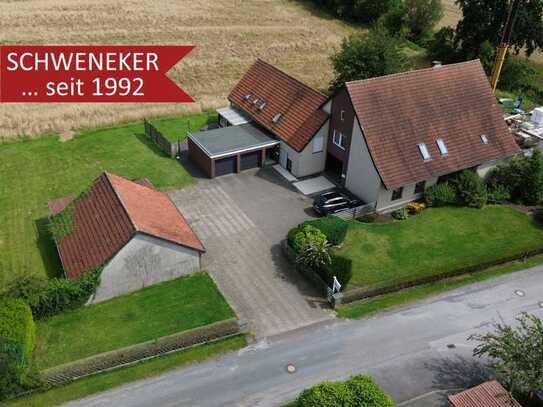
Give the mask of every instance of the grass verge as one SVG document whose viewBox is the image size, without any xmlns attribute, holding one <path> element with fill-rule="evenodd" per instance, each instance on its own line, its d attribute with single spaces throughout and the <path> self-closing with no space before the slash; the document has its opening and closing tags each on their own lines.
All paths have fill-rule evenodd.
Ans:
<svg viewBox="0 0 543 407">
<path fill-rule="evenodd" d="M 57 136 L 49 136 L 41 139 L 0 145 L 0 291 L 17 275 L 33 273 L 44 276 L 61 276 L 61 267 L 55 246 L 47 228 L 48 201 L 65 196 L 76 196 L 88 187 L 99 174 L 106 170 L 131 179 L 147 177 L 158 189 L 182 187 L 192 183 L 192 178 L 179 163 L 163 154 L 144 134 L 143 122 L 121 126 L 83 131 L 72 140 L 61 142 Z"/>
<path fill-rule="evenodd" d="M 339 254 L 353 260 L 353 276 L 346 289 L 357 288 L 386 287 L 480 265 L 493 262 L 526 252 L 541 249 L 543 245 L 543 229 L 524 213 L 507 206 L 488 206 L 483 209 L 477 209 L 456 207 L 442 208 L 431 208 L 405 221 L 388 224 L 365 224 L 351 220 L 347 235 Z"/>
<path fill-rule="evenodd" d="M 204 125 L 218 122 L 218 116 L 216 112 L 205 112 L 196 114 L 177 117 L 173 117 L 157 118 L 149 120 L 152 125 L 166 138 L 172 143 L 176 143 L 179 141 L 183 141 L 187 136 L 189 132 L 199 131 Z"/>
<path fill-rule="evenodd" d="M 348 304 L 338 307 L 337 314 L 339 317 L 352 319 L 361 318 L 388 309 L 424 299 L 430 296 L 463 286 L 483 281 L 528 268 L 543 264 L 543 255 L 538 255 L 523 261 L 518 261 L 503 265 L 494 267 L 480 272 L 468 274 L 455 278 L 447 279 L 433 283 L 411 288 L 377 297 L 367 300 Z"/>
<path fill-rule="evenodd" d="M 205 273 L 198 273 L 150 287 L 125 296 L 60 314 L 37 324 L 37 344 L 35 355 L 37 366 L 41 370 L 109 351 L 155 339 L 161 337 L 234 317 L 233 312 L 211 278 Z"/>
<path fill-rule="evenodd" d="M 58 388 L 54 388 L 42 393 L 38 393 L 6 403 L 7 406 L 16 407 L 45 407 L 58 405 L 73 400 L 82 398 L 111 389 L 120 385 L 158 375 L 164 372 L 190 363 L 197 362 L 225 353 L 239 349 L 246 345 L 245 336 L 240 335 L 233 337 L 198 346 L 163 356 L 129 367 L 85 378 Z"/>
</svg>

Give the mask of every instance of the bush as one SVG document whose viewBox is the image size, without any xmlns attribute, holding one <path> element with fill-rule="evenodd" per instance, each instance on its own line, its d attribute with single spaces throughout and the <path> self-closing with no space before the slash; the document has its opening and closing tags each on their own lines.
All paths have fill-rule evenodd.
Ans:
<svg viewBox="0 0 543 407">
<path fill-rule="evenodd" d="M 52 279 L 48 281 L 34 277 L 24 276 L 17 279 L 10 284 L 4 296 L 14 299 L 19 298 L 26 302 L 30 307 L 35 318 L 38 319 L 49 317 L 69 309 L 77 308 L 85 304 L 86 302 L 95 291 L 99 281 L 100 270 L 86 272 L 78 279 Z"/>
<path fill-rule="evenodd" d="M 401 9 L 403 12 L 403 21 L 409 32 L 408 38 L 414 41 L 418 41 L 428 35 L 433 29 L 436 23 L 440 21 L 443 15 L 443 9 L 441 4 L 441 0 L 404 0 Z"/>
<path fill-rule="evenodd" d="M 299 249 L 299 252 L 296 258 L 296 263 L 300 264 L 311 269 L 316 270 L 320 269 L 330 264 L 331 260 L 329 250 L 329 244 L 323 234 L 319 231 L 323 237 L 310 237 L 298 245 Z M 298 234 L 301 235 L 303 231 Z M 308 228 L 309 226 L 304 227 Z"/>
<path fill-rule="evenodd" d="M 310 243 L 314 243 L 319 244 L 327 243 L 327 239 L 325 235 L 321 230 L 314 226 L 306 223 L 297 228 L 293 238 L 292 245 L 293 249 L 298 253 L 302 251 L 302 249 Z"/>
<path fill-rule="evenodd" d="M 394 219 L 401 220 L 407 220 L 409 216 L 408 209 L 406 208 L 401 208 L 392 212 L 392 216 Z"/>
<path fill-rule="evenodd" d="M 493 186 L 487 186 L 487 193 L 488 203 L 493 204 L 502 204 L 510 199 L 510 194 L 506 187 L 500 184 Z"/>
<path fill-rule="evenodd" d="M 36 329 L 30 308 L 22 299 L 14 299 L 4 298 L 0 300 L 0 399 L 12 396 L 28 388 L 34 384 L 31 365 L 32 359 L 32 355 L 35 345 L 35 339 Z"/>
<path fill-rule="evenodd" d="M 457 193 L 458 203 L 465 206 L 476 208 L 482 208 L 487 202 L 487 190 L 485 185 L 479 175 L 473 171 L 469 170 L 464 170 L 454 178 L 453 182 Z"/>
<path fill-rule="evenodd" d="M 341 256 L 332 254 L 331 261 L 329 265 L 325 266 L 321 275 L 330 286 L 333 284 L 333 277 L 335 276 L 341 284 L 343 288 L 347 286 L 352 277 L 352 260 L 348 258 Z"/>
<path fill-rule="evenodd" d="M 359 21 L 363 23 L 367 23 L 375 21 L 382 15 L 399 6 L 401 0 L 381 0 L 379 1 L 371 0 L 313 0 L 313 2 L 328 9 L 338 16 L 345 19 Z"/>
<path fill-rule="evenodd" d="M 345 382 L 325 382 L 314 386 L 303 391 L 297 399 L 297 407 L 313 407 L 317 406 L 322 407 L 393 407 L 397 405 L 387 396 L 371 377 L 363 375 L 358 375 L 351 378 Z"/>
<path fill-rule="evenodd" d="M 447 182 L 444 183 L 436 184 L 429 187 L 425 190 L 424 198 L 426 202 L 427 206 L 434 207 L 440 207 L 444 206 L 453 205 L 457 203 L 457 198 L 455 189 Z"/>
<path fill-rule="evenodd" d="M 449 27 L 444 27 L 434 34 L 433 40 L 430 43 L 428 49 L 428 53 L 431 58 L 447 64 L 462 61 L 461 51 L 457 45 L 455 32 L 453 28 Z"/>
<path fill-rule="evenodd" d="M 342 219 L 335 216 L 326 216 L 328 217 L 321 218 L 317 220 L 306 222 L 306 224 L 309 224 L 317 228 L 323 232 L 326 236 L 327 240 L 333 245 L 337 246 L 342 244 L 345 239 L 349 225 L 346 221 Z"/>
</svg>

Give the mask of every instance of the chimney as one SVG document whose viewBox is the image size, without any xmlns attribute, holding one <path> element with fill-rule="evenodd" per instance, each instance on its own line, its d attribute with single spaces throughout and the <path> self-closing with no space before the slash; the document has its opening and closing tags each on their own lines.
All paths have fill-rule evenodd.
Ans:
<svg viewBox="0 0 543 407">
<path fill-rule="evenodd" d="M 432 68 L 436 68 L 435 69 L 443 67 L 442 66 L 442 65 L 441 61 L 435 60 L 430 64 L 432 64 Z"/>
</svg>

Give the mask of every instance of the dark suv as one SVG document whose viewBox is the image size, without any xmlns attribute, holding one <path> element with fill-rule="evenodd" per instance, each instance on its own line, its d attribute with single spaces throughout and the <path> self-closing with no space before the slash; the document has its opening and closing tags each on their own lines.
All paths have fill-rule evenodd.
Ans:
<svg viewBox="0 0 543 407">
<path fill-rule="evenodd" d="M 324 216 L 342 211 L 346 209 L 353 208 L 361 205 L 363 203 L 357 199 L 352 199 L 346 195 L 340 192 L 336 191 L 332 191 L 321 194 L 314 198 L 313 208 L 318 215 Z"/>
</svg>

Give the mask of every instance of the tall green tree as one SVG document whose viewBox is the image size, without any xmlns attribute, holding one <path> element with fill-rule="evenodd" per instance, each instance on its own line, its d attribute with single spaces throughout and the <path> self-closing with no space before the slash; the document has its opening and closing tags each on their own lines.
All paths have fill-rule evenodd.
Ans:
<svg viewBox="0 0 543 407">
<path fill-rule="evenodd" d="M 318 0 L 313 0 L 315 3 L 325 7 L 341 18 L 351 20 L 358 21 L 364 23 L 370 23 L 376 21 L 380 16 L 385 14 L 394 8 L 399 6 L 402 0 Z"/>
<path fill-rule="evenodd" d="M 443 9 L 441 0 L 404 0 L 401 8 L 403 11 L 403 19 L 405 24 L 409 31 L 409 36 L 415 40 L 430 32 L 443 16 Z"/>
<path fill-rule="evenodd" d="M 499 43 L 508 12 L 511 0 L 456 0 L 456 4 L 460 7 L 463 15 L 456 28 L 456 38 L 465 54 L 465 58 L 479 57 L 481 46 L 487 40 L 496 47 Z M 531 55 L 536 49 L 543 47 L 543 0 L 521 0 L 517 14 L 514 30 L 511 37 L 511 44 L 514 52 L 518 54 L 521 50 L 525 51 L 527 56 Z"/>
<path fill-rule="evenodd" d="M 513 392 L 519 392 L 532 398 L 535 390 L 543 388 L 543 321 L 534 315 L 523 314 L 517 320 L 519 326 L 515 327 L 504 324 L 495 324 L 495 331 L 480 335 L 475 335 L 469 338 L 479 342 L 474 351 L 474 356 L 490 358 L 499 378 Z"/>
<path fill-rule="evenodd" d="M 341 47 L 331 58 L 333 66 L 335 72 L 335 76 L 330 86 L 330 90 L 334 91 L 342 87 L 346 82 L 350 81 L 370 78 L 400 72 L 405 69 L 407 60 L 401 49 L 401 44 L 399 40 L 391 35 L 386 28 L 381 25 L 376 25 L 366 33 L 356 33 L 343 40 Z"/>
</svg>

